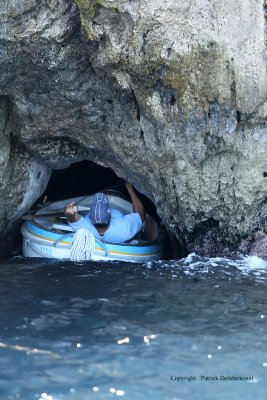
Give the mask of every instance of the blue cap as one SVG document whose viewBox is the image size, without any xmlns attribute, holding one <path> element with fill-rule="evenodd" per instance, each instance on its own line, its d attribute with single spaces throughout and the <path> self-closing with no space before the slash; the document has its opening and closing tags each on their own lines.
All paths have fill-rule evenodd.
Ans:
<svg viewBox="0 0 267 400">
<path fill-rule="evenodd" d="M 94 225 L 101 224 L 105 224 L 109 223 L 110 219 L 110 209 L 109 202 L 107 196 L 103 193 L 96 193 L 94 196 L 92 204 L 90 211 L 90 217 L 91 221 Z"/>
</svg>

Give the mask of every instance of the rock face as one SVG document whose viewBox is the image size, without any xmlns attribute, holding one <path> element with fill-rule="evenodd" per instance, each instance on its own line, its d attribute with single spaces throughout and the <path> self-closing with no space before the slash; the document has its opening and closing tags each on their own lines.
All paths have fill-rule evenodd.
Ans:
<svg viewBox="0 0 267 400">
<path fill-rule="evenodd" d="M 3 0 L 0 5 L 0 211 L 1 251 L 3 255 L 8 251 L 20 217 L 42 193 L 54 168 L 65 168 L 71 163 L 87 159 L 112 168 L 118 176 L 130 181 L 154 202 L 165 226 L 180 242 L 185 250 L 207 255 L 228 255 L 237 250 L 266 257 L 267 177 L 267 106 L 265 1 L 257 0 L 147 0 Z"/>
</svg>

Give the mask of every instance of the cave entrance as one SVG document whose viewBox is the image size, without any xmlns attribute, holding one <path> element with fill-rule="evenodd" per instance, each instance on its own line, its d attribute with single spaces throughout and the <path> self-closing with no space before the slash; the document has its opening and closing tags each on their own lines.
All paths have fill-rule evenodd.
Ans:
<svg viewBox="0 0 267 400">
<path fill-rule="evenodd" d="M 110 168 L 103 167 L 91 161 L 85 161 L 74 163 L 67 168 L 53 171 L 45 191 L 42 196 L 42 198 L 38 202 L 42 201 L 46 195 L 47 201 L 51 202 L 78 196 L 82 196 L 92 194 L 98 191 L 103 191 L 109 189 L 119 190 L 127 196 L 128 194 L 124 184 L 124 180 L 118 177 L 112 169 Z M 138 192 L 139 197 L 142 199 L 147 213 L 151 215 L 159 223 L 160 219 L 157 213 L 156 208 L 152 201 L 145 196 Z"/>
<path fill-rule="evenodd" d="M 122 187 L 124 181 L 115 174 L 112 169 L 103 167 L 91 161 L 83 161 L 71 164 L 68 168 L 53 171 L 43 196 L 47 196 L 48 201 L 55 201 L 83 195 L 95 193 L 95 192 L 104 190 L 111 187 L 118 190 Z"/>
<path fill-rule="evenodd" d="M 130 199 L 127 189 L 125 187 L 125 181 L 117 176 L 111 168 L 101 166 L 91 161 L 84 160 L 84 161 L 77 162 L 64 169 L 57 169 L 53 170 L 50 179 L 44 192 L 34 205 L 41 205 L 46 197 L 46 202 L 51 202 L 76 197 L 90 195 L 96 192 L 111 189 L 120 191 L 123 194 Z M 166 236 L 165 239 L 165 259 L 181 258 L 182 253 L 182 249 L 177 240 L 165 229 Z M 143 202 L 146 212 L 154 218 L 157 223 L 161 224 L 161 220 L 157 213 L 156 207 L 152 201 L 144 195 L 137 191 L 138 195 Z"/>
</svg>

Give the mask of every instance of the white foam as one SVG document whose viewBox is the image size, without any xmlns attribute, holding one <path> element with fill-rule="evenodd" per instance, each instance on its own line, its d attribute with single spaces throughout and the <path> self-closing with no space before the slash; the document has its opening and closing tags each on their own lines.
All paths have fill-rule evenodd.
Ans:
<svg viewBox="0 0 267 400">
<path fill-rule="evenodd" d="M 194 258 L 198 256 L 197 255 L 196 253 L 190 253 L 187 257 L 182 259 L 181 261 L 182 261 L 189 264 L 193 262 L 194 262 Z"/>
<path fill-rule="evenodd" d="M 252 269 L 263 270 L 267 270 L 267 261 L 264 260 L 257 256 L 245 256 L 242 261 L 247 268 Z"/>
<path fill-rule="evenodd" d="M 194 267 L 198 266 L 204 262 L 210 267 L 218 267 L 222 265 L 229 265 L 234 266 L 241 270 L 250 271 L 267 271 L 267 261 L 257 256 L 244 256 L 239 260 L 233 260 L 226 258 L 219 257 L 209 258 L 205 259 L 198 256 L 194 253 L 192 253 L 182 260 L 186 264 L 190 263 L 190 267 Z"/>
<path fill-rule="evenodd" d="M 229 258 L 217 257 L 209 258 L 200 256 L 195 253 L 192 253 L 183 259 L 177 260 L 149 262 L 144 265 L 149 268 L 156 266 L 167 269 L 172 268 L 172 277 L 174 278 L 176 274 L 176 270 L 174 268 L 176 267 L 186 275 L 188 276 L 195 275 L 195 273 L 215 273 L 219 270 L 223 271 L 223 274 L 231 276 L 233 272 L 232 267 L 238 269 L 243 276 L 254 276 L 255 278 L 266 279 L 267 269 L 267 261 L 257 256 L 243 256 L 241 259 L 235 260 Z"/>
</svg>

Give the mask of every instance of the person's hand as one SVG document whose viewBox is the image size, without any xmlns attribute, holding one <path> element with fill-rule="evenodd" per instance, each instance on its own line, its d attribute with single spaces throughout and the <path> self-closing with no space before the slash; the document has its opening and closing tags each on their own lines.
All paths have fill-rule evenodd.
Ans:
<svg viewBox="0 0 267 400">
<path fill-rule="evenodd" d="M 78 211 L 78 209 L 74 202 L 71 203 L 65 207 L 64 212 L 65 215 L 68 219 L 72 220 L 75 215 Z"/>
</svg>

